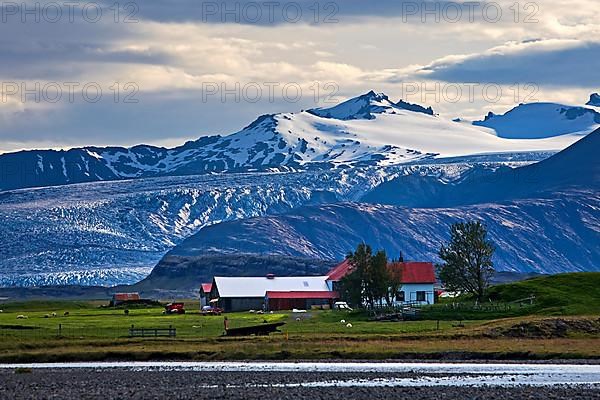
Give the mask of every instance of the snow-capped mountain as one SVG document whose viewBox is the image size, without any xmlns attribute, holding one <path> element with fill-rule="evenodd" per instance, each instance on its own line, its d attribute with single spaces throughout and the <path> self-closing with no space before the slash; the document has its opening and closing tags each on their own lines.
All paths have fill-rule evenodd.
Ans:
<svg viewBox="0 0 600 400">
<path fill-rule="evenodd" d="M 490 112 L 483 121 L 474 121 L 473 125 L 491 128 L 496 132 L 499 137 L 510 139 L 535 139 L 555 137 L 569 132 L 574 133 L 588 133 L 600 126 L 600 113 L 592 109 L 578 106 L 569 106 L 553 103 L 531 103 L 529 104 L 522 104 L 501 115 L 496 115 Z"/>
<path fill-rule="evenodd" d="M 590 95 L 590 99 L 589 100 L 586 104 L 587 105 L 593 106 L 600 107 L 600 94 L 596 93 L 594 93 Z"/>
<path fill-rule="evenodd" d="M 435 115 L 431 107 L 426 108 L 419 105 L 405 102 L 401 100 L 397 103 L 393 103 L 386 94 L 371 91 L 363 95 L 350 99 L 330 108 L 320 108 L 308 110 L 309 113 L 323 118 L 343 120 L 366 119 L 375 119 L 376 114 L 390 113 L 394 113 L 399 109 L 423 113 L 429 115 Z"/>
<path fill-rule="evenodd" d="M 263 115 L 242 130 L 227 136 L 207 136 L 172 149 L 143 145 L 128 148 L 118 147 L 93 147 L 77 148 L 66 151 L 43 150 L 25 151 L 0 155 L 0 190 L 89 182 L 162 176 L 176 176 L 225 172 L 232 173 L 259 171 L 294 171 L 343 167 L 395 165 L 424 159 L 501 152 L 555 151 L 565 148 L 581 137 L 573 133 L 587 133 L 593 129 L 590 118 L 599 118 L 591 112 L 555 105 L 566 111 L 558 113 L 565 120 L 558 124 L 552 123 L 551 137 L 535 140 L 507 139 L 502 136 L 520 137 L 521 118 L 508 123 L 496 124 L 495 120 L 507 121 L 508 117 L 492 117 L 478 125 L 488 125 L 498 130 L 499 134 L 485 127 L 457 123 L 435 115 L 431 109 L 401 101 L 394 103 L 385 95 L 371 92 L 333 107 L 300 112 Z M 529 127 L 536 121 L 544 130 L 548 126 L 546 108 L 532 105 L 526 121 Z"/>
</svg>

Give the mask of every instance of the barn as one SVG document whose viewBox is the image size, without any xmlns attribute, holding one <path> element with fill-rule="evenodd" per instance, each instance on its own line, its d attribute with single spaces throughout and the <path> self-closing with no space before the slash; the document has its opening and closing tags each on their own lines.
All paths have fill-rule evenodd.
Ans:
<svg viewBox="0 0 600 400">
<path fill-rule="evenodd" d="M 332 291 L 267 291 L 265 298 L 265 306 L 267 311 L 289 310 L 296 309 L 311 309 L 313 306 L 333 308 L 333 304 L 339 297 L 339 293 Z"/>
<path fill-rule="evenodd" d="M 321 292 L 330 292 L 326 282 L 326 276 L 279 277 L 270 274 L 263 277 L 214 277 L 210 294 L 210 299 L 216 301 L 217 305 L 225 311 L 264 310 L 269 301 L 273 301 L 273 306 L 279 308 L 284 305 L 301 304 L 306 305 L 313 302 L 318 303 L 329 300 L 334 294 L 325 294 Z M 271 292 L 270 297 L 267 295 Z"/>
<path fill-rule="evenodd" d="M 133 293 L 117 293 L 113 294 L 110 304 L 111 306 L 115 306 L 126 303 L 131 302 L 137 302 L 141 300 L 139 293 L 135 292 L 131 292 Z"/>
</svg>

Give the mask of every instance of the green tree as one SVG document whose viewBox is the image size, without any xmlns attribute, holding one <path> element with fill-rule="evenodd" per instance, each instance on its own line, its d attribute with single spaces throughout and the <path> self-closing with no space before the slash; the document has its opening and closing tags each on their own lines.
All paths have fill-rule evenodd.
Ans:
<svg viewBox="0 0 600 400">
<path fill-rule="evenodd" d="M 369 306 L 373 307 L 378 300 L 380 302 L 388 297 L 390 276 L 388 268 L 387 257 L 385 251 L 380 250 L 371 258 L 367 272 L 367 279 L 366 286 L 368 297 Z"/>
<path fill-rule="evenodd" d="M 344 277 L 344 278 L 341 282 L 344 292 L 349 293 L 353 298 L 351 303 L 360 306 L 368 302 L 368 288 L 367 290 L 368 271 L 370 266 L 372 255 L 372 250 L 370 246 L 364 243 L 362 243 L 357 246 L 356 251 L 348 253 L 347 258 L 352 266 L 352 272 Z"/>
<path fill-rule="evenodd" d="M 441 246 L 438 256 L 445 262 L 437 267 L 440 278 L 448 290 L 465 292 L 471 294 L 481 301 L 484 296 L 494 272 L 492 258 L 495 248 L 491 242 L 487 240 L 487 228 L 477 220 L 465 223 L 457 223 L 452 225 L 450 242 Z"/>
<path fill-rule="evenodd" d="M 357 272 L 356 274 L 354 270 L 353 272 L 346 275 L 340 280 L 339 285 L 339 292 L 342 299 L 350 304 L 354 306 L 361 307 L 363 303 L 363 297 L 362 282 L 361 278 Z"/>
<path fill-rule="evenodd" d="M 386 297 L 387 306 L 391 307 L 393 302 L 394 298 L 401 289 L 402 285 L 401 282 L 402 274 L 402 270 L 399 268 L 388 268 L 388 289 Z M 402 261 L 395 261 L 398 262 L 404 262 Z"/>
<path fill-rule="evenodd" d="M 360 306 L 367 305 L 373 307 L 376 303 L 385 300 L 389 303 L 389 298 L 390 286 L 392 279 L 387 264 L 387 257 L 385 251 L 381 250 L 374 254 L 371 247 L 366 244 L 362 243 L 357 246 L 355 251 L 348 254 L 347 257 L 352 267 L 352 272 L 340 280 L 340 290 L 342 297 L 351 304 Z"/>
</svg>

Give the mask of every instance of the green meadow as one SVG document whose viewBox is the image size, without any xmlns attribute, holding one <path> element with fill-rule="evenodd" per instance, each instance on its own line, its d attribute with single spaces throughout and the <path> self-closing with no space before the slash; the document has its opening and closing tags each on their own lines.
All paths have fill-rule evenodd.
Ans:
<svg viewBox="0 0 600 400">
<path fill-rule="evenodd" d="M 204 360 L 263 359 L 397 359 L 414 358 L 459 359 L 529 359 L 600 358 L 600 273 L 581 273 L 546 277 L 493 287 L 490 291 L 491 302 L 476 304 L 467 299 L 445 299 L 438 305 L 423 308 L 419 320 L 398 322 L 372 322 L 369 313 L 322 310 L 312 310 L 306 313 L 279 312 L 260 314 L 246 312 L 226 314 L 230 328 L 254 325 L 266 322 L 285 322 L 278 332 L 266 337 L 231 338 L 224 336 L 224 316 L 203 316 L 196 300 L 185 300 L 187 313 L 182 315 L 165 315 L 161 306 L 142 306 L 128 307 L 128 313 L 122 308 L 107 308 L 108 300 L 86 301 L 32 301 L 0 304 L 0 362 L 87 360 L 141 360 L 164 359 Z M 136 328 L 176 328 L 176 338 L 129 338 L 129 329 L 132 325 Z M 533 301 L 519 301 L 534 297 Z"/>
</svg>

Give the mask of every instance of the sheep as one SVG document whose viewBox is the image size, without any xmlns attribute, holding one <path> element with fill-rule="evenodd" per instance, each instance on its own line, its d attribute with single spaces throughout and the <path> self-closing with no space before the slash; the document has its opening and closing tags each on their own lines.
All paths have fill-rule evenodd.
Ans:
<svg viewBox="0 0 600 400">
<path fill-rule="evenodd" d="M 346 324 L 347 329 L 348 328 L 352 328 L 352 324 L 351 323 L 347 323 L 349 324 Z"/>
<path fill-rule="evenodd" d="M 29 318 L 25 315 L 20 315 L 22 314 L 18 315 L 17 314 L 17 319 L 27 319 Z"/>
<path fill-rule="evenodd" d="M 297 317 L 295 320 L 298 322 L 302 321 L 301 320 L 301 318 Z"/>
<path fill-rule="evenodd" d="M 52 312 L 51 315 L 53 317 L 57 317 L 57 313 L 56 312 Z"/>
<path fill-rule="evenodd" d="M 347 322 L 345 321 L 347 320 L 343 319 L 339 321 L 341 322 L 340 323 L 344 324 Z"/>
<path fill-rule="evenodd" d="M 62 314 L 65 316 L 69 316 L 69 312 L 67 311 L 66 311 Z"/>
<path fill-rule="evenodd" d="M 4 310 L 0 309 L 0 313 L 3 313 L 3 311 Z"/>
</svg>

